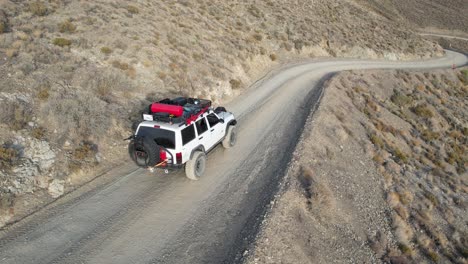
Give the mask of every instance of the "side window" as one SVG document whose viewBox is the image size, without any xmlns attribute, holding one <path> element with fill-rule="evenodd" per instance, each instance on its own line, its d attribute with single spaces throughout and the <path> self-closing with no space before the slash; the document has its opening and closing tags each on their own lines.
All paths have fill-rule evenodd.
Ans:
<svg viewBox="0 0 468 264">
<path fill-rule="evenodd" d="M 191 125 L 182 130 L 181 133 L 182 137 L 182 141 L 183 145 L 187 144 L 195 138 L 195 132 L 194 127 L 195 126 Z"/>
<path fill-rule="evenodd" d="M 215 114 L 211 113 L 211 114 L 207 116 L 208 124 L 209 122 L 210 127 L 212 127 L 219 123 L 219 119 Z"/>
<path fill-rule="evenodd" d="M 198 130 L 198 135 L 200 135 L 206 131 L 208 130 L 208 128 L 207 123 L 205 118 L 202 118 L 202 119 L 196 122 L 197 132 Z"/>
</svg>

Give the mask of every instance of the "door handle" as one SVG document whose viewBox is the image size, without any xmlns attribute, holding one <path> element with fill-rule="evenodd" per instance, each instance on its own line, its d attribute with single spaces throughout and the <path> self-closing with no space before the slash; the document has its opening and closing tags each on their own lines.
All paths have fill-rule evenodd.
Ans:
<svg viewBox="0 0 468 264">
<path fill-rule="evenodd" d="M 212 132 L 215 130 L 213 129 L 209 130 Z"/>
<path fill-rule="evenodd" d="M 198 138 L 201 139 L 203 139 L 203 137 Z"/>
</svg>

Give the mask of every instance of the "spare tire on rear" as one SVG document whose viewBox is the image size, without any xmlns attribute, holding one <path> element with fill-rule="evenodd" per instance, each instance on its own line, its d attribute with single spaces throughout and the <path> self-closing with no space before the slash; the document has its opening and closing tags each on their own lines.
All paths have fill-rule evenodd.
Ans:
<svg viewBox="0 0 468 264">
<path fill-rule="evenodd" d="M 153 166 L 157 165 L 160 161 L 159 153 L 160 151 L 160 147 L 155 141 L 150 139 L 136 138 L 129 143 L 128 151 L 131 158 L 138 166 L 143 167 Z"/>
</svg>

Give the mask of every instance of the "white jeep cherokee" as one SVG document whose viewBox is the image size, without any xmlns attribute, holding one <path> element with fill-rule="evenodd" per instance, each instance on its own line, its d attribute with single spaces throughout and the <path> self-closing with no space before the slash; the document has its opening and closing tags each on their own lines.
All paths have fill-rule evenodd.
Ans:
<svg viewBox="0 0 468 264">
<path fill-rule="evenodd" d="M 233 114 L 229 112 L 223 107 L 219 107 L 214 110 L 211 106 L 211 101 L 200 99 L 179 97 L 171 100 L 165 99 L 150 105 L 148 114 L 143 114 L 144 121 L 139 124 L 134 134 L 129 138 L 129 154 L 138 166 L 151 169 L 162 168 L 168 173 L 168 169 L 181 168 L 185 165 L 186 176 L 192 180 L 197 180 L 204 173 L 206 161 L 206 154 L 221 142 L 226 149 L 235 145 L 237 139 L 236 134 L 236 121 Z"/>
</svg>

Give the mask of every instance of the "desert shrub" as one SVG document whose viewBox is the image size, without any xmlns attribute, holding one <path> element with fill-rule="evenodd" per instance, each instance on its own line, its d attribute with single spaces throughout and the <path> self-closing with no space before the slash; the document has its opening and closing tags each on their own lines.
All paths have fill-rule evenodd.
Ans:
<svg viewBox="0 0 468 264">
<path fill-rule="evenodd" d="M 167 75 L 166 73 L 162 71 L 158 71 L 157 76 L 162 80 L 166 79 Z"/>
<path fill-rule="evenodd" d="M 106 55 L 108 55 L 112 53 L 112 49 L 108 47 L 103 47 L 100 49 L 101 53 L 102 53 Z"/>
<path fill-rule="evenodd" d="M 397 162 L 407 163 L 408 161 L 408 156 L 403 152 L 399 149 L 395 147 L 392 152 L 392 153 L 395 157 Z"/>
<path fill-rule="evenodd" d="M 139 9 L 137 7 L 130 5 L 129 4 L 126 8 L 129 13 L 133 14 L 137 14 L 139 13 Z"/>
<path fill-rule="evenodd" d="M 70 162 L 69 161 L 68 167 L 71 172 L 75 172 L 80 170 L 83 166 L 93 164 L 95 161 L 95 156 L 98 151 L 98 146 L 92 142 L 90 141 L 82 141 L 79 146 L 73 150 Z"/>
<path fill-rule="evenodd" d="M 434 113 L 430 110 L 426 104 L 420 104 L 418 105 L 412 109 L 413 112 L 419 116 L 425 118 L 430 118 L 434 116 Z"/>
<path fill-rule="evenodd" d="M 401 252 L 406 255 L 411 255 L 413 252 L 411 248 L 411 247 L 408 246 L 408 245 L 401 243 L 400 242 L 399 246 L 398 246 Z"/>
<path fill-rule="evenodd" d="M 7 26 L 5 22 L 1 21 L 0 22 L 0 34 L 5 33 L 7 30 Z"/>
<path fill-rule="evenodd" d="M 427 253 L 428 257 L 434 262 L 437 263 L 440 259 L 439 255 L 435 252 L 431 250 L 430 249 Z"/>
<path fill-rule="evenodd" d="M 439 204 L 438 200 L 436 196 L 430 192 L 426 191 L 424 194 L 425 197 L 435 206 L 437 206 Z"/>
<path fill-rule="evenodd" d="M 46 131 L 47 132 L 45 128 L 41 127 L 36 127 L 32 130 L 31 134 L 33 137 L 40 140 L 45 139 L 46 135 Z"/>
<path fill-rule="evenodd" d="M 47 15 L 48 11 L 49 11 L 45 3 L 41 1 L 38 0 L 38 1 L 31 2 L 29 5 L 29 11 L 35 15 L 39 16 L 43 16 Z"/>
<path fill-rule="evenodd" d="M 440 133 L 431 131 L 432 130 L 425 130 L 421 133 L 421 137 L 426 141 L 431 141 L 436 140 L 440 138 Z"/>
<path fill-rule="evenodd" d="M 380 147 L 378 148 L 383 148 L 385 144 L 382 138 L 381 138 L 376 134 L 374 133 L 369 136 L 369 138 L 374 145 Z"/>
<path fill-rule="evenodd" d="M 373 156 L 373 161 L 379 164 L 383 164 L 385 161 L 383 156 L 382 158 L 382 156 L 380 153 Z"/>
<path fill-rule="evenodd" d="M 272 61 L 276 61 L 277 59 L 277 55 L 275 54 L 270 54 L 269 56 Z"/>
<path fill-rule="evenodd" d="M 84 141 L 80 143 L 80 144 L 73 152 L 72 157 L 74 161 L 80 162 L 84 162 L 91 158 L 94 158 L 94 155 L 97 153 L 98 149 L 97 145 L 89 141 Z"/>
<path fill-rule="evenodd" d="M 233 89 L 237 89 L 241 88 L 242 82 L 239 80 L 235 79 L 231 79 L 230 82 L 231 88 Z"/>
<path fill-rule="evenodd" d="M 125 70 L 124 71 L 129 69 L 130 67 L 131 66 L 127 63 L 118 61 L 119 60 L 115 60 L 112 62 L 112 66 L 121 70 Z"/>
<path fill-rule="evenodd" d="M 13 148 L 3 145 L 4 146 L 0 146 L 0 170 L 9 170 L 14 165 L 18 158 L 18 151 Z"/>
<path fill-rule="evenodd" d="M 263 38 L 264 37 L 260 34 L 258 33 L 254 33 L 252 37 L 257 41 L 261 41 Z"/>
<path fill-rule="evenodd" d="M 394 88 L 394 92 L 390 99 L 396 105 L 402 107 L 406 105 L 411 104 L 413 100 L 412 98 L 403 94 L 399 91 L 395 89 Z"/>
<path fill-rule="evenodd" d="M 42 101 L 46 101 L 49 98 L 50 94 L 50 88 L 48 87 L 41 87 L 38 92 L 37 97 L 39 99 Z"/>
<path fill-rule="evenodd" d="M 67 19 L 58 25 L 60 33 L 73 33 L 75 32 L 77 27 L 72 23 L 70 19 Z"/>
<path fill-rule="evenodd" d="M 465 85 L 467 85 L 468 83 L 468 71 L 467 69 L 463 69 L 465 70 L 462 70 L 458 76 L 459 80 Z"/>
<path fill-rule="evenodd" d="M 53 44 L 58 46 L 63 47 L 70 46 L 72 43 L 72 41 L 68 39 L 62 38 L 56 38 L 53 40 Z"/>
</svg>

